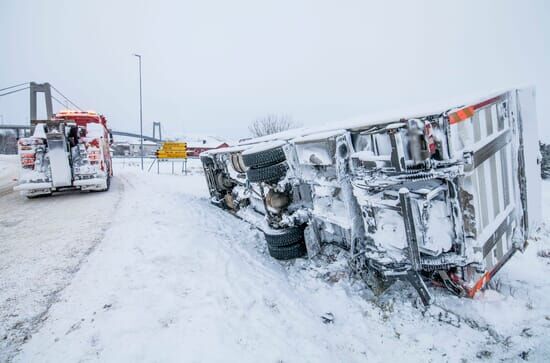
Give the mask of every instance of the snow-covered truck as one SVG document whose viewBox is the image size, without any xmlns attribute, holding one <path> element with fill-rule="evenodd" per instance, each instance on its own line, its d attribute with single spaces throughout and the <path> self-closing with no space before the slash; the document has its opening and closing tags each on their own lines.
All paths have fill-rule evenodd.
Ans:
<svg viewBox="0 0 550 363">
<path fill-rule="evenodd" d="M 31 122 L 32 136 L 18 139 L 18 152 L 20 159 L 20 175 L 18 185 L 13 188 L 30 198 L 42 195 L 48 195 L 53 192 L 71 189 L 77 189 L 85 191 L 105 191 L 109 189 L 112 172 L 112 162 L 109 148 L 111 139 L 106 120 L 104 116 L 92 111 L 61 111 L 48 120 Z"/>
<path fill-rule="evenodd" d="M 540 179 L 534 88 L 505 91 L 471 101 L 455 103 L 426 113 L 403 113 L 388 117 L 367 117 L 323 127 L 293 130 L 245 141 L 231 147 L 205 152 L 201 157 L 211 197 L 213 203 L 250 222 L 263 231 L 271 257 L 288 259 L 315 254 L 324 243 L 336 244 L 349 251 L 349 264 L 353 275 L 361 278 L 377 293 L 381 293 L 396 280 L 409 280 L 426 305 L 434 299 L 427 285 L 444 287 L 456 295 L 473 297 L 517 251 L 525 249 L 527 240 L 541 218 Z"/>
</svg>

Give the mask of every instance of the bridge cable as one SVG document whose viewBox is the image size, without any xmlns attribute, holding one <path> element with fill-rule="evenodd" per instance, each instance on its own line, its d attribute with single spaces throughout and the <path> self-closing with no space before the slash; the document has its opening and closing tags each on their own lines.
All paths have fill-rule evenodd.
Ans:
<svg viewBox="0 0 550 363">
<path fill-rule="evenodd" d="M 54 100 L 62 106 L 62 107 L 67 108 L 67 105 L 65 104 L 57 98 L 55 96 L 51 95 L 52 99 Z"/>
<path fill-rule="evenodd" d="M 50 84 L 50 85 L 52 88 L 53 89 L 66 100 L 80 111 L 83 111 L 80 107 L 73 102 L 67 97 L 62 93 L 54 86 Z"/>
<path fill-rule="evenodd" d="M 3 96 L 15 93 L 21 91 L 31 88 L 28 86 L 20 89 L 15 90 L 0 94 L 0 97 Z"/>
<path fill-rule="evenodd" d="M 29 82 L 24 82 L 26 83 L 23 83 L 16 85 L 8 87 L 7 87 L 0 89 L 0 91 L 2 91 L 18 87 L 29 84 Z"/>
</svg>

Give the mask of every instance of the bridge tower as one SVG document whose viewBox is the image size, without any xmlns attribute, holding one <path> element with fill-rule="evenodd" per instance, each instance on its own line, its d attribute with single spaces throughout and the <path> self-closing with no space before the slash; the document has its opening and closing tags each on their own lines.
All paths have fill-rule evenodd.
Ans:
<svg viewBox="0 0 550 363">
<path fill-rule="evenodd" d="M 156 138 L 156 131 L 158 126 L 158 138 L 161 142 L 162 141 L 162 137 L 161 124 L 160 122 L 153 122 L 153 138 Z"/>
<path fill-rule="evenodd" d="M 34 82 L 30 82 L 29 86 L 30 90 L 30 117 L 31 121 L 37 119 L 37 93 L 43 93 L 45 99 L 47 119 L 51 121 L 53 114 L 52 100 L 51 91 L 51 87 L 49 83 L 45 83 L 39 84 Z"/>
</svg>

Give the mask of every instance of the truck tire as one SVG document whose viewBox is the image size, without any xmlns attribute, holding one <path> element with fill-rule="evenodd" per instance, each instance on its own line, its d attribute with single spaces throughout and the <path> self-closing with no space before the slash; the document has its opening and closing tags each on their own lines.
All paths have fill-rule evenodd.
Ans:
<svg viewBox="0 0 550 363">
<path fill-rule="evenodd" d="M 107 177 L 106 184 L 106 188 L 102 191 L 108 191 L 110 188 L 111 181 L 111 177 L 109 174 Z"/>
<path fill-rule="evenodd" d="M 208 167 L 214 166 L 213 160 L 210 157 L 206 156 L 200 156 L 201 163 L 205 166 L 210 166 Z"/>
<path fill-rule="evenodd" d="M 51 192 L 48 193 L 35 195 L 26 195 L 26 198 L 29 199 L 34 199 L 41 198 L 45 197 L 52 196 L 53 193 Z"/>
<path fill-rule="evenodd" d="M 286 162 L 279 162 L 281 163 L 260 168 L 251 168 L 246 171 L 247 178 L 249 182 L 258 183 L 264 182 L 267 183 L 275 183 L 285 176 L 288 169 Z"/>
<path fill-rule="evenodd" d="M 283 230 L 276 231 L 279 233 L 267 232 L 263 232 L 268 246 L 277 248 L 278 247 L 282 247 L 289 246 L 294 244 L 304 242 L 304 232 L 303 228 L 299 227 L 291 227 Z"/>
<path fill-rule="evenodd" d="M 242 159 L 242 155 L 239 153 L 231 153 L 229 157 L 234 170 L 238 173 L 243 174 L 245 173 L 247 168 Z"/>
<path fill-rule="evenodd" d="M 284 152 L 281 146 L 279 146 L 274 148 L 251 153 L 244 152 L 242 155 L 242 160 L 245 166 L 249 168 L 261 168 L 277 164 L 282 162 L 286 160 Z"/>
<path fill-rule="evenodd" d="M 301 257 L 305 255 L 307 251 L 305 244 L 302 242 L 296 243 L 291 245 L 282 247 L 268 246 L 269 254 L 274 258 L 278 260 L 288 260 L 297 258 Z"/>
</svg>

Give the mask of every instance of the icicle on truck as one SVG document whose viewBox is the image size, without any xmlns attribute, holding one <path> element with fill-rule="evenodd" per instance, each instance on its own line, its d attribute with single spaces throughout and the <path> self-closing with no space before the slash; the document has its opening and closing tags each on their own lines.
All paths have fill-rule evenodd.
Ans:
<svg viewBox="0 0 550 363">
<path fill-rule="evenodd" d="M 425 304 L 431 304 L 433 296 L 427 285 L 444 287 L 456 295 L 473 297 L 518 250 L 522 250 L 541 217 L 537 127 L 534 89 L 515 89 L 471 101 L 440 108 L 431 113 L 399 114 L 390 117 L 364 118 L 326 127 L 293 130 L 241 142 L 235 146 L 204 152 L 201 156 L 212 202 L 263 230 L 270 255 L 278 259 L 292 259 L 306 254 L 313 256 L 323 243 L 336 244 L 348 250 L 351 273 L 361 278 L 377 293 L 383 293 L 396 279 L 410 282 Z"/>
<path fill-rule="evenodd" d="M 13 188 L 30 198 L 41 195 L 48 195 L 55 191 L 74 189 L 85 191 L 105 191 L 109 189 L 112 172 L 112 162 L 109 148 L 111 139 L 104 116 L 91 111 L 61 111 L 49 119 L 43 121 L 31 120 L 32 136 L 19 139 L 18 144 L 18 152 L 21 164 L 19 184 Z"/>
</svg>

